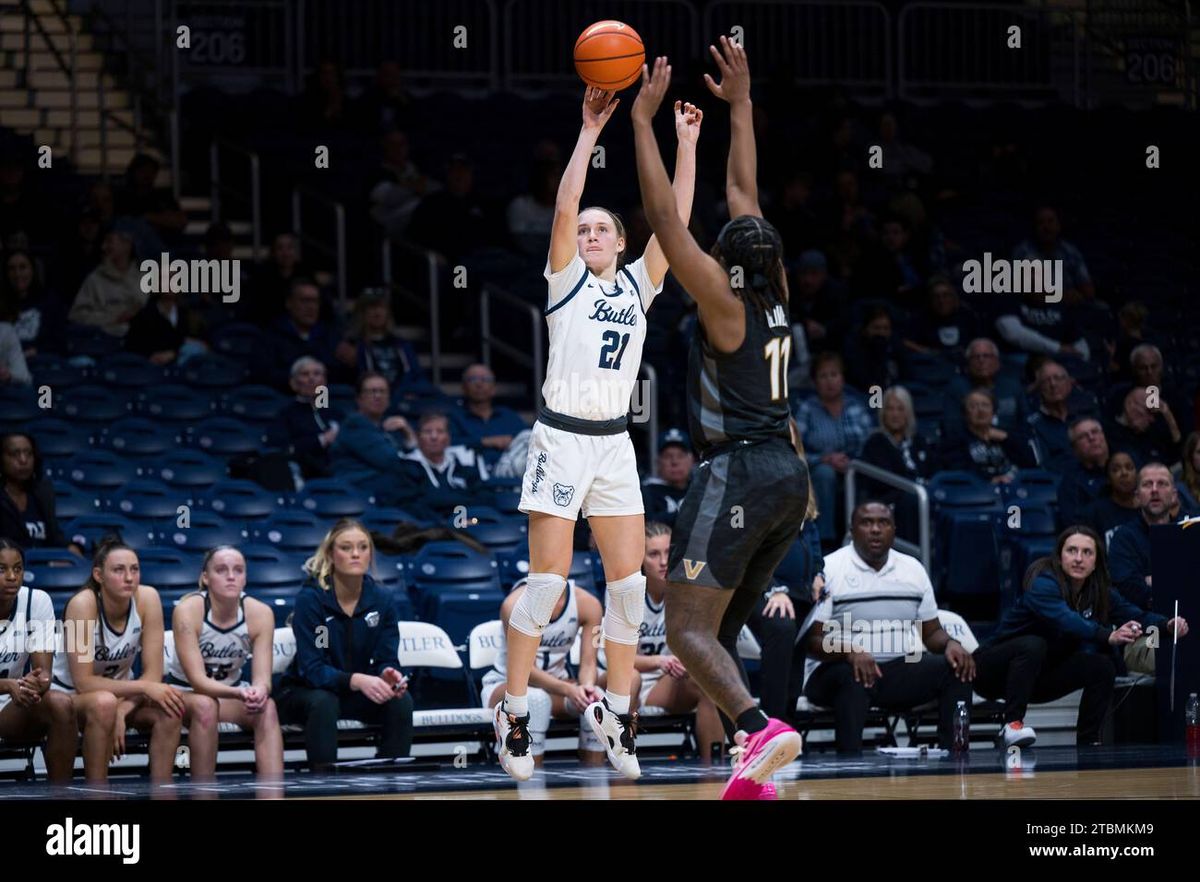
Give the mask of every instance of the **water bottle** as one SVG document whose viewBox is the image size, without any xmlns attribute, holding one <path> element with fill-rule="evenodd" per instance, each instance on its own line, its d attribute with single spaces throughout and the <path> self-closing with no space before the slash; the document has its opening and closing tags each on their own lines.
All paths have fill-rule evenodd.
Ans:
<svg viewBox="0 0 1200 882">
<path fill-rule="evenodd" d="M 1195 758 L 1200 757 L 1200 699 L 1194 691 L 1189 697 L 1185 712 L 1187 749 L 1189 757 Z"/>
<path fill-rule="evenodd" d="M 957 754 L 965 753 L 969 750 L 970 740 L 970 721 L 969 710 L 966 702 L 959 700 L 957 705 L 954 719 L 952 753 Z"/>
</svg>

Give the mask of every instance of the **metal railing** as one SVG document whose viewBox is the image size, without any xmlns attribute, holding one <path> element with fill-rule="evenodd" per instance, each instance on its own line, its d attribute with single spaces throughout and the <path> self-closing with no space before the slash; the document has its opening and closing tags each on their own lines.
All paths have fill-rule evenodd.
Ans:
<svg viewBox="0 0 1200 882">
<path fill-rule="evenodd" d="M 533 372 L 535 410 L 539 410 L 543 402 L 542 393 L 545 378 L 546 356 L 543 330 L 545 323 L 542 311 L 535 305 L 489 283 L 485 283 L 480 293 L 481 325 L 481 354 L 483 363 L 492 365 L 493 351 L 499 352 Z M 493 334 L 491 328 L 491 305 L 493 298 L 527 313 L 530 319 L 532 342 L 532 353 Z"/>
<path fill-rule="evenodd" d="M 890 97 L 892 85 L 892 22 L 887 9 L 878 2 L 808 2 L 794 0 L 716 0 L 704 10 L 704 43 L 713 43 L 718 35 L 731 33 L 734 27 L 741 28 L 743 43 L 752 54 L 755 74 L 765 78 L 775 72 L 788 72 L 797 83 L 804 85 L 836 84 L 845 88 Z"/>
<path fill-rule="evenodd" d="M 1053 8 L 984 3 L 923 2 L 905 6 L 898 17 L 898 96 L 904 100 L 949 97 L 1020 97 L 1034 99 L 1058 98 L 1080 106 L 1082 102 L 1084 31 L 1078 16 L 1069 11 Z M 1009 28 L 1020 27 L 1020 51 L 1008 47 Z"/>
<path fill-rule="evenodd" d="M 227 194 L 238 198 L 247 203 L 250 210 L 253 254 L 255 261 L 260 257 L 262 244 L 261 180 L 260 159 L 256 152 L 222 139 L 215 139 L 210 146 L 210 205 L 212 222 L 227 221 L 222 215 L 223 196 Z M 232 153 L 248 161 L 249 179 L 249 194 L 244 193 L 226 181 L 222 176 L 220 159 L 222 150 Z M 172 119 L 173 124 L 177 124 L 176 118 Z"/>
<path fill-rule="evenodd" d="M 430 80 L 480 85 L 495 91 L 500 86 L 499 23 L 495 0 L 310 0 L 301 0 L 296 18 L 298 31 L 297 70 L 302 77 L 307 59 L 334 58 L 344 60 L 347 75 L 358 76 L 374 73 L 381 62 L 396 61 L 407 79 Z"/>
<path fill-rule="evenodd" d="M 510 89 L 578 80 L 570 49 L 586 26 L 598 20 L 611 19 L 629 22 L 649 44 L 651 52 L 683 61 L 694 56 L 699 45 L 698 16 L 694 7 L 683 0 L 508 0 L 504 10 L 505 83 Z"/>
<path fill-rule="evenodd" d="M 930 506 L 928 490 L 922 485 L 900 477 L 883 469 L 854 458 L 847 467 L 844 486 L 846 529 L 850 528 L 850 520 L 857 502 L 856 479 L 858 474 L 916 496 L 918 508 L 918 544 L 898 537 L 894 541 L 895 547 L 905 553 L 917 556 L 927 569 L 932 565 Z"/>
<path fill-rule="evenodd" d="M 334 260 L 339 312 L 344 313 L 348 305 L 345 208 L 343 204 L 319 192 L 303 186 L 298 186 L 292 189 L 292 220 L 293 232 L 304 247 L 310 246 L 328 255 Z M 314 234 L 304 234 L 302 204 L 305 199 L 315 203 L 332 212 L 333 228 L 333 243 Z"/>
<path fill-rule="evenodd" d="M 440 274 L 441 260 L 436 252 L 404 241 L 392 240 L 385 237 L 381 247 L 381 278 L 386 285 L 391 286 L 395 280 L 393 253 L 394 249 L 400 249 L 410 256 L 418 259 L 423 265 L 426 278 L 427 299 L 422 305 L 428 309 L 430 317 L 430 346 L 432 382 L 439 385 L 442 379 L 441 346 Z"/>
</svg>

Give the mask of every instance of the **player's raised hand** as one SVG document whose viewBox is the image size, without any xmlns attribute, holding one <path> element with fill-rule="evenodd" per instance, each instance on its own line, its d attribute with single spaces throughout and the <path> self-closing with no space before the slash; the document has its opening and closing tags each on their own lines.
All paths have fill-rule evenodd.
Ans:
<svg viewBox="0 0 1200 882">
<path fill-rule="evenodd" d="M 590 86 L 585 89 L 582 113 L 584 129 L 601 129 L 607 122 L 621 101 L 615 98 L 615 91 L 603 90 Z"/>
<path fill-rule="evenodd" d="M 691 103 L 687 103 L 677 100 L 674 105 L 675 123 L 675 129 L 679 142 L 693 145 L 697 142 L 703 117 L 703 112 Z"/>
<path fill-rule="evenodd" d="M 631 112 L 633 119 L 637 121 L 649 122 L 657 111 L 664 97 L 670 83 L 672 69 L 665 56 L 661 56 L 656 59 L 652 71 L 643 64 L 642 84 Z"/>
<path fill-rule="evenodd" d="M 714 95 L 731 104 L 749 99 L 750 87 L 750 77 L 748 63 L 744 48 L 723 35 L 720 39 L 720 48 L 710 45 L 709 49 L 718 67 L 721 77 L 720 85 L 708 74 L 704 74 L 705 83 Z"/>
</svg>

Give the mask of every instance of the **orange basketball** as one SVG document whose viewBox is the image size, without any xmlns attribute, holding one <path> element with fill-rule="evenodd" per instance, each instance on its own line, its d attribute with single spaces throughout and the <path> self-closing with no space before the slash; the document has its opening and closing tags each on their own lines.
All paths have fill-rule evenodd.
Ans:
<svg viewBox="0 0 1200 882">
<path fill-rule="evenodd" d="M 632 27 L 619 21 L 607 20 L 593 23 L 581 33 L 574 47 L 574 59 L 576 70 L 583 80 L 591 86 L 606 90 L 616 91 L 626 88 L 639 78 L 645 57 L 644 45 L 640 37 Z"/>
</svg>

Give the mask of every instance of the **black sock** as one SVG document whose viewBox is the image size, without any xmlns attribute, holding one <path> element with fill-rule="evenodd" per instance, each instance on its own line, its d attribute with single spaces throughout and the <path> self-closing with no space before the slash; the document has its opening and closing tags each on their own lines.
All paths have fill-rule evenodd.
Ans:
<svg viewBox="0 0 1200 882">
<path fill-rule="evenodd" d="M 754 707 L 740 714 L 736 721 L 736 727 L 740 730 L 744 730 L 748 735 L 767 728 L 769 718 L 760 708 Z"/>
</svg>

